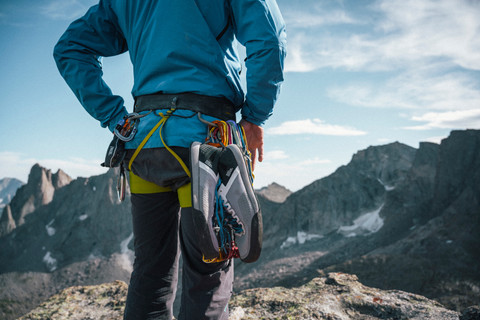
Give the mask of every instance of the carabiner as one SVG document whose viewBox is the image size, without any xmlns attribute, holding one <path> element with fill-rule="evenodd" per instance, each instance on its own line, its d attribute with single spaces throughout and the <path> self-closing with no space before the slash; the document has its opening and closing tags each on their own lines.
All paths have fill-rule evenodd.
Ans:
<svg viewBox="0 0 480 320">
<path fill-rule="evenodd" d="M 123 202 L 125 198 L 126 182 L 125 169 L 124 171 L 123 161 L 120 166 L 120 170 L 119 175 L 117 181 L 117 195 L 120 202 Z"/>
<path fill-rule="evenodd" d="M 210 122 L 206 120 L 201 117 L 201 113 L 199 111 L 197 114 L 198 119 L 203 123 L 213 127 L 218 127 L 218 125 L 214 123 Z"/>
<path fill-rule="evenodd" d="M 118 122 L 114 130 L 114 134 L 121 140 L 125 142 L 132 141 L 137 131 L 138 119 L 146 115 L 139 115 L 137 112 L 128 114 Z"/>
</svg>

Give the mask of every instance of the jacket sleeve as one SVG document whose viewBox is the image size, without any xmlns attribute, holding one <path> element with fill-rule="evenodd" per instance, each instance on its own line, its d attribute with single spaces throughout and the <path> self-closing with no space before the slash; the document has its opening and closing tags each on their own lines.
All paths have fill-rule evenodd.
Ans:
<svg viewBox="0 0 480 320">
<path fill-rule="evenodd" d="M 126 41 L 116 23 L 113 14 L 105 6 L 102 0 L 98 5 L 93 6 L 83 17 L 73 22 L 62 36 L 54 49 L 54 58 L 61 74 L 80 102 L 90 115 L 101 122 L 102 127 L 108 127 L 112 132 L 117 122 L 127 113 L 124 105 L 124 100 L 119 96 L 114 95 L 102 78 L 103 74 L 100 58 L 121 54 L 127 50 Z"/>
<path fill-rule="evenodd" d="M 246 101 L 242 109 L 242 118 L 257 125 L 262 125 L 271 115 L 280 90 L 280 86 L 283 81 L 283 70 L 286 53 L 286 34 L 284 22 L 275 0 L 232 0 L 231 4 L 233 15 L 233 21 L 237 38 L 240 43 L 246 47 L 247 89 Z"/>
</svg>

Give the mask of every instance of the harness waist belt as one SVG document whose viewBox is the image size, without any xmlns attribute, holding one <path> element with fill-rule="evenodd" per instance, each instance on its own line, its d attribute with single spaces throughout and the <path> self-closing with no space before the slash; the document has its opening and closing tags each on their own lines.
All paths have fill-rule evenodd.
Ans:
<svg viewBox="0 0 480 320">
<path fill-rule="evenodd" d="M 160 109 L 169 109 L 173 107 L 177 109 L 185 109 L 211 116 L 226 121 L 231 120 L 235 120 L 235 116 L 236 108 L 228 99 L 219 97 L 214 97 L 190 93 L 168 94 L 154 94 L 139 96 L 135 98 L 135 103 L 134 112 L 139 112 Z"/>
</svg>

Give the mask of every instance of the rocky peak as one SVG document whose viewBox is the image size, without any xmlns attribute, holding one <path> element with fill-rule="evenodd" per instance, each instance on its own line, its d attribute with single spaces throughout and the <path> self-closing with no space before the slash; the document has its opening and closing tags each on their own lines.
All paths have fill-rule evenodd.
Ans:
<svg viewBox="0 0 480 320">
<path fill-rule="evenodd" d="M 272 245 L 278 247 L 279 243 L 274 243 L 277 239 L 297 236 L 299 232 L 308 236 L 323 236 L 332 232 L 336 232 L 340 227 L 353 225 L 356 219 L 364 215 L 377 212 L 385 202 L 386 194 L 403 181 L 411 167 L 417 150 L 404 144 L 396 142 L 387 145 L 372 147 L 360 151 L 355 154 L 347 165 L 341 167 L 329 176 L 316 181 L 301 190 L 290 195 L 275 215 L 275 221 L 281 221 L 281 225 L 277 225 L 272 229 L 267 224 L 264 231 L 265 239 L 264 246 Z"/>
<path fill-rule="evenodd" d="M 35 164 L 31 169 L 29 174 L 27 183 L 18 189 L 10 204 L 11 216 L 14 222 L 14 228 L 24 225 L 26 217 L 40 207 L 49 204 L 54 197 L 55 191 L 69 184 L 73 180 L 67 174 L 60 170 L 56 173 L 52 174 L 51 170 L 43 168 L 39 164 Z M 0 237 L 6 235 L 2 231 L 9 229 L 3 223 L 0 227 Z M 8 220 L 2 219 L 2 223 Z"/>
<path fill-rule="evenodd" d="M 383 146 L 371 146 L 354 154 L 349 165 L 355 170 L 361 171 L 365 174 L 370 175 L 381 181 L 385 185 L 389 185 L 390 186 L 397 182 L 410 167 L 415 156 L 417 150 L 414 148 L 398 142 L 394 142 Z"/>
<path fill-rule="evenodd" d="M 256 193 L 275 203 L 283 203 L 288 197 L 292 192 L 283 186 L 280 185 L 276 183 L 272 183 L 266 187 L 262 188 L 261 189 L 256 191 Z"/>
<path fill-rule="evenodd" d="M 16 218 L 17 222 L 24 218 L 24 216 L 32 212 L 37 206 L 42 205 L 48 204 L 53 198 L 54 191 L 55 189 L 52 182 L 52 175 L 51 170 L 46 169 L 37 164 L 35 164 L 30 171 L 26 188 L 32 191 L 32 196 L 34 196 L 32 205 L 18 216 Z"/>
<path fill-rule="evenodd" d="M 55 189 L 58 189 L 63 187 L 69 184 L 72 180 L 72 178 L 62 170 L 60 168 L 56 173 L 52 175 L 52 183 Z"/>
<path fill-rule="evenodd" d="M 49 171 L 37 166 L 32 169 L 29 181 L 26 186 L 18 191 L 11 204 L 12 214 L 16 227 L 13 231 L 11 227 L 7 228 L 7 221 L 2 221 L 5 226 L 0 230 L 11 231 L 0 240 L 0 274 L 15 271 L 31 271 L 52 272 L 76 261 L 89 259 L 93 257 L 107 257 L 116 252 L 127 253 L 132 233 L 131 225 L 130 204 L 128 197 L 125 202 L 119 202 L 116 192 L 116 184 L 118 171 L 111 170 L 104 174 L 87 178 L 78 178 L 63 187 L 55 189 L 54 184 L 60 186 L 65 183 L 65 175 L 60 172 L 54 175 Z M 25 198 L 35 210 L 27 216 L 23 225 L 18 225 L 15 216 L 14 205 L 17 205 L 16 210 L 24 210 L 25 206 L 20 206 L 15 202 Z M 53 188 L 54 196 L 47 205 L 40 201 L 42 195 L 41 188 Z"/>
</svg>

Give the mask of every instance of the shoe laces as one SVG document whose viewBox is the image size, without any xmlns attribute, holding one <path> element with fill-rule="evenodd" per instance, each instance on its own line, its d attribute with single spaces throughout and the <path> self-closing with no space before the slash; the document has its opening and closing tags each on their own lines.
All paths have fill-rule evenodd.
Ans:
<svg viewBox="0 0 480 320">
<path fill-rule="evenodd" d="M 215 199 L 215 214 L 212 218 L 214 228 L 217 232 L 217 237 L 219 241 L 220 252 L 220 256 L 225 259 L 238 258 L 239 256 L 238 248 L 235 243 L 235 234 L 240 234 L 245 233 L 242 224 L 238 220 L 238 218 L 233 216 L 228 209 L 229 205 L 225 203 L 224 199 L 218 194 L 218 190 L 221 184 L 221 180 L 220 178 L 216 186 Z"/>
</svg>

